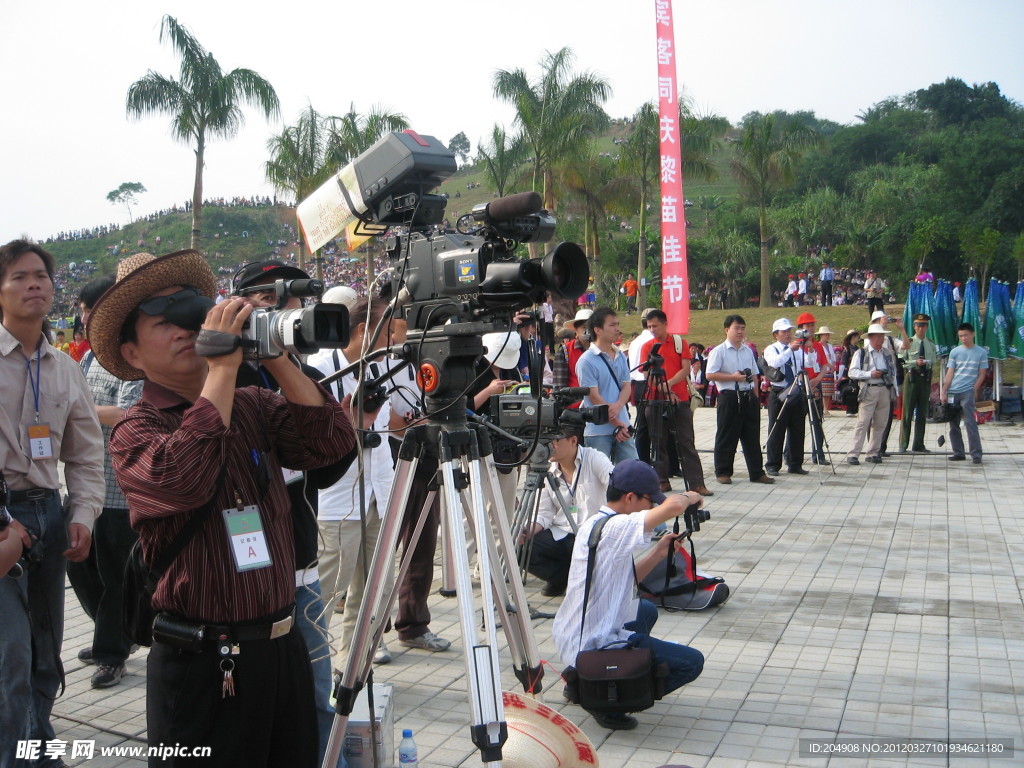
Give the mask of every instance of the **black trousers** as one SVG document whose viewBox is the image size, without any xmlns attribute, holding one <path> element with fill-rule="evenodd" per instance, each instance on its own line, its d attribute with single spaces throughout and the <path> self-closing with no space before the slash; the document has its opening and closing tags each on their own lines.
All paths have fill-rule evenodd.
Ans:
<svg viewBox="0 0 1024 768">
<path fill-rule="evenodd" d="M 536 534 L 526 546 L 532 546 L 527 571 L 538 578 L 554 584 L 563 586 L 567 584 L 568 576 L 575 536 L 570 534 L 559 540 L 554 539 L 550 529 L 545 529 Z"/>
<path fill-rule="evenodd" d="M 769 435 L 766 450 L 765 469 L 773 471 L 780 471 L 783 463 L 783 446 L 788 441 L 791 453 L 789 468 L 800 468 L 803 462 L 804 453 L 805 423 L 807 412 L 806 399 L 801 391 L 797 390 L 785 401 L 779 397 L 779 390 L 773 388 L 769 396 L 768 407 L 768 415 Z"/>
<path fill-rule="evenodd" d="M 832 281 L 823 281 L 821 284 L 822 306 L 832 306 Z"/>
<path fill-rule="evenodd" d="M 92 545 L 88 558 L 80 563 L 68 563 L 68 577 L 85 611 L 95 621 L 92 648 L 95 663 L 114 666 L 128 659 L 131 642 L 123 631 L 123 585 L 125 562 L 139 535 L 130 527 L 128 509 L 104 508 L 94 527 Z"/>
<path fill-rule="evenodd" d="M 877 310 L 884 311 L 884 303 L 882 298 L 867 298 L 867 308 L 869 316 Z"/>
<path fill-rule="evenodd" d="M 149 757 L 149 768 L 163 768 L 181 766 L 272 768 L 283 766 L 314 768 L 317 764 L 318 734 L 312 673 L 308 651 L 296 625 L 282 639 L 241 642 L 239 654 L 230 657 L 234 664 L 235 695 L 222 698 L 221 658 L 209 642 L 202 654 L 183 651 L 155 641 L 148 657 L 147 682 L 147 712 L 148 742 L 150 746 L 181 744 L 181 748 L 210 747 L 210 757 Z"/>
<path fill-rule="evenodd" d="M 759 434 L 760 410 L 756 392 L 738 393 L 734 390 L 725 390 L 719 393 L 717 409 L 717 429 L 714 450 L 715 475 L 719 477 L 732 477 L 737 444 L 741 444 L 749 477 L 752 481 L 764 475 L 764 469 Z"/>
</svg>

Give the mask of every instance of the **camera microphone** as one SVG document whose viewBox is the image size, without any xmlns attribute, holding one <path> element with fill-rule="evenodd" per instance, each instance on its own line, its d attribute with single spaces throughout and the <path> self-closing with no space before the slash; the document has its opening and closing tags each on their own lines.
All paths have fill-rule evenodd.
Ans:
<svg viewBox="0 0 1024 768">
<path fill-rule="evenodd" d="M 555 393 L 555 395 L 561 398 L 563 397 L 571 402 L 574 402 L 583 398 L 589 395 L 590 391 L 590 387 L 561 387 Z"/>
<path fill-rule="evenodd" d="M 519 217 L 532 215 L 540 211 L 543 205 L 543 201 L 539 193 L 531 191 L 511 195 L 497 199 L 492 202 L 475 206 L 472 212 L 473 217 L 477 222 L 496 221 L 508 221 Z"/>
</svg>

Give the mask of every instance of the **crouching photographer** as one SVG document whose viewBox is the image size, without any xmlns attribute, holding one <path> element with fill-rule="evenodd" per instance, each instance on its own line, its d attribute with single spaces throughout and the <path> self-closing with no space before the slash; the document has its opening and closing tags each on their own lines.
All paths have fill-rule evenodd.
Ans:
<svg viewBox="0 0 1024 768">
<path fill-rule="evenodd" d="M 210 765 L 314 766 L 317 755 L 317 730 L 310 659 L 295 620 L 295 567 L 291 507 L 281 469 L 309 470 L 339 461 L 354 447 L 354 431 L 342 407 L 283 354 L 261 361 L 280 388 L 281 395 L 253 387 L 236 389 L 236 377 L 244 355 L 240 342 L 254 308 L 239 297 L 212 305 L 217 283 L 206 261 L 196 251 L 181 251 L 158 258 L 139 254 L 120 263 L 117 281 L 95 305 L 90 322 L 91 345 L 102 367 L 124 380 L 145 379 L 141 398 L 113 429 L 110 443 L 116 474 L 128 501 L 132 526 L 139 532 L 143 558 L 151 567 L 173 546 L 181 547 L 159 580 L 151 602 L 157 614 L 147 672 L 147 721 L 149 745 L 174 744 L 211 748 Z M 178 757 L 159 765 L 181 764 Z"/>
<path fill-rule="evenodd" d="M 578 654 L 618 643 L 650 650 L 653 664 L 667 667 L 663 693 L 668 693 L 696 679 L 702 673 L 704 658 L 695 648 L 650 637 L 657 618 L 657 609 L 652 602 L 635 598 L 637 585 L 667 554 L 679 534 L 663 535 L 657 545 L 634 562 L 634 554 L 646 548 L 655 527 L 702 503 L 701 495 L 692 491 L 667 497 L 659 489 L 660 483 L 656 470 L 635 459 L 619 462 L 609 478 L 606 505 L 579 526 L 573 550 L 566 595 L 553 623 L 552 634 L 565 667 L 576 666 Z M 589 711 L 600 725 L 611 730 L 628 730 L 637 727 L 637 720 L 626 712 Z M 591 533 L 597 524 L 603 525 L 593 555 L 597 562 L 588 568 L 591 552 Z"/>
</svg>

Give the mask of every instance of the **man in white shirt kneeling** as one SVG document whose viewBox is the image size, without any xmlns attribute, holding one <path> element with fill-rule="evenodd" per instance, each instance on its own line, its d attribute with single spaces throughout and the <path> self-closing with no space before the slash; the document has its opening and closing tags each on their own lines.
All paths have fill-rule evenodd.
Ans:
<svg viewBox="0 0 1024 768">
<path fill-rule="evenodd" d="M 654 468 L 635 459 L 619 462 L 610 476 L 606 504 L 579 526 L 573 550 L 566 595 L 552 626 L 552 634 L 564 666 L 574 666 L 578 652 L 601 648 L 611 643 L 625 642 L 634 647 L 650 649 L 655 664 L 665 662 L 670 670 L 665 680 L 665 694 L 673 691 L 697 678 L 702 673 L 704 657 L 698 650 L 679 644 L 656 639 L 649 635 L 657 620 L 657 609 L 652 602 L 636 598 L 636 583 L 648 575 L 657 563 L 666 558 L 678 535 L 669 533 L 661 537 L 656 546 L 634 562 L 634 555 L 646 547 L 656 526 L 683 513 L 689 505 L 702 504 L 702 496 L 692 491 L 667 497 L 659 491 L 660 481 Z M 604 527 L 596 550 L 597 566 L 594 570 L 586 614 L 586 625 L 582 627 L 590 533 L 597 521 L 606 516 L 610 518 Z M 638 726 L 635 717 L 622 713 L 592 713 L 592 717 L 603 727 L 614 730 L 628 730 Z"/>
</svg>

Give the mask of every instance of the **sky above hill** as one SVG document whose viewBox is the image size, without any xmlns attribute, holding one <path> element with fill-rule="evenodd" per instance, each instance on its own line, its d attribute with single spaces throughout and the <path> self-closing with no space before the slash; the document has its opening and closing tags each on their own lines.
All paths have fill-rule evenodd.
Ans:
<svg viewBox="0 0 1024 768">
<path fill-rule="evenodd" d="M 523 68 L 533 79 L 545 52 L 571 47 L 577 70 L 590 70 L 609 79 L 614 94 L 605 107 L 612 117 L 626 117 L 657 94 L 654 0 L 521 0 L 515 3 L 474 0 L 355 2 L 230 3 L 178 0 L 171 7 L 146 0 L 108 0 L 100 5 L 64 0 L 6 4 L 0 16 L 8 38 L 0 50 L 0 90 L 5 116 L 0 122 L 0 243 L 25 235 L 42 240 L 61 231 L 129 221 L 124 207 L 107 203 L 106 194 L 128 180 L 145 185 L 137 212 L 144 214 L 191 198 L 194 170 L 193 150 L 171 139 L 168 116 L 128 121 L 124 102 L 129 85 L 150 70 L 176 77 L 179 67 L 169 45 L 158 41 L 160 18 L 169 10 L 226 69 L 246 66 L 272 82 L 282 103 L 281 121 L 271 125 L 250 109 L 237 139 L 211 143 L 206 156 L 205 197 L 274 194 L 264 175 L 267 140 L 311 103 L 321 114 L 343 114 L 352 103 L 361 114 L 378 105 L 405 114 L 414 129 L 445 143 L 464 130 L 475 150 L 497 121 L 512 130 L 514 111 L 491 95 L 495 70 Z M 1024 24 L 1022 0 L 827 0 L 734 0 L 702 3 L 674 0 L 679 79 L 700 112 L 720 114 L 737 123 L 748 111 L 813 110 L 820 117 L 847 124 L 874 103 L 956 76 L 972 84 L 995 80 L 1007 97 L 1024 103 L 1024 64 L 1018 36 Z"/>
</svg>

